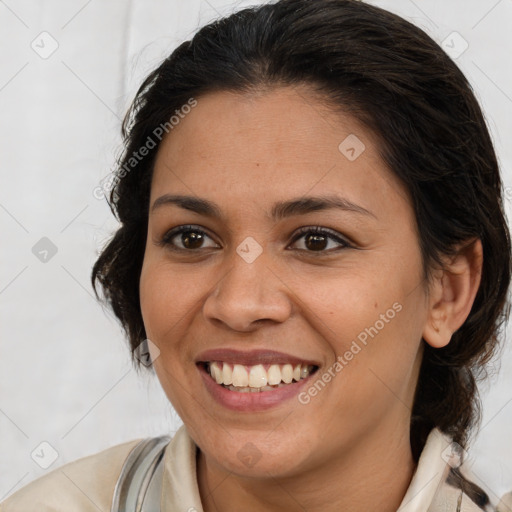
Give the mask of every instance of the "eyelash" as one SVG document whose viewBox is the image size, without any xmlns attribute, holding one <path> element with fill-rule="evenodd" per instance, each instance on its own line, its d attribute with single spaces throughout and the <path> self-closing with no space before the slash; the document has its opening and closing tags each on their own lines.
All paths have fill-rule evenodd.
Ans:
<svg viewBox="0 0 512 512">
<path fill-rule="evenodd" d="M 330 254 L 346 248 L 352 248 L 352 245 L 338 235 L 334 231 L 318 226 L 306 226 L 299 229 L 296 233 L 291 243 L 294 243 L 306 234 L 316 234 L 321 235 L 342 245 L 335 249 L 315 251 L 304 249 L 297 249 L 301 251 L 317 255 Z M 166 233 L 159 244 L 168 248 L 174 251 L 188 252 L 191 253 L 199 251 L 204 248 L 194 249 L 188 249 L 177 247 L 171 242 L 173 238 L 185 232 L 193 232 L 198 233 L 211 239 L 211 237 L 203 230 L 193 225 L 184 225 L 173 229 Z"/>
</svg>

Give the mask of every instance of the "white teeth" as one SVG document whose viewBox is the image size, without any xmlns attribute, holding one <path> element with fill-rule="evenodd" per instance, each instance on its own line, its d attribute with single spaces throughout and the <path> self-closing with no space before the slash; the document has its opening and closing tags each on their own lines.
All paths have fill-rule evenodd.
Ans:
<svg viewBox="0 0 512 512">
<path fill-rule="evenodd" d="M 281 370 L 279 366 L 274 364 L 269 367 L 268 374 L 268 384 L 271 385 L 276 385 L 280 383 L 281 381 Z"/>
<path fill-rule="evenodd" d="M 259 388 L 267 385 L 267 373 L 262 365 L 252 366 L 250 370 L 249 377 L 249 386 L 252 388 Z"/>
<path fill-rule="evenodd" d="M 273 386 L 265 386 L 261 388 L 241 387 L 243 388 L 232 386 L 234 385 L 226 386 L 227 390 L 228 389 L 231 391 L 241 392 L 245 393 L 250 392 L 271 391 L 277 388 L 279 388 L 288 385 L 284 383 L 280 383 L 279 385 Z"/>
<path fill-rule="evenodd" d="M 223 363 L 223 383 L 226 385 L 231 385 L 233 381 L 232 378 L 232 373 L 233 373 L 232 369 L 230 365 L 226 363 Z"/>
<path fill-rule="evenodd" d="M 249 377 L 247 372 L 244 366 L 237 364 L 235 364 L 233 368 L 232 377 L 232 384 L 236 387 L 244 387 L 248 386 L 249 382 Z"/>
<path fill-rule="evenodd" d="M 232 391 L 245 392 L 250 392 L 269 391 L 274 389 L 305 378 L 311 373 L 313 366 L 297 364 L 294 366 L 288 363 L 283 365 L 273 364 L 268 367 L 267 371 L 262 364 L 247 367 L 245 365 L 220 362 L 212 362 L 207 365 L 210 374 L 217 383 L 223 385 Z"/>
<path fill-rule="evenodd" d="M 295 366 L 293 370 L 293 380 L 298 381 L 300 380 L 301 376 L 301 365 L 299 364 Z"/>
<path fill-rule="evenodd" d="M 288 384 L 292 382 L 293 378 L 293 368 L 291 364 L 285 364 L 282 369 L 281 371 L 282 375 L 282 380 L 286 383 Z"/>
<path fill-rule="evenodd" d="M 218 384 L 222 384 L 223 382 L 223 371 L 221 370 L 216 362 L 213 362 L 211 366 L 211 373 L 214 378 Z"/>
</svg>

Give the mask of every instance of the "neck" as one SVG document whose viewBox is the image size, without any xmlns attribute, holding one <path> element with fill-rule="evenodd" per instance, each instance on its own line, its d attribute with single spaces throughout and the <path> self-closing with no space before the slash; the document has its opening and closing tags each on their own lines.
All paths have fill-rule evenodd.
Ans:
<svg viewBox="0 0 512 512">
<path fill-rule="evenodd" d="M 354 446 L 340 454 L 335 454 L 319 466 L 284 477 L 274 477 L 269 474 L 268 478 L 258 479 L 237 475 L 220 467 L 198 450 L 197 468 L 199 489 L 203 504 L 204 512 L 233 512 L 241 510 L 249 512 L 265 510 L 270 512 L 286 510 L 292 512 L 332 512 L 342 510 L 346 512 L 359 512 L 363 510 L 379 510 L 379 512 L 393 512 L 397 510 L 410 483 L 415 467 L 410 446 L 408 428 L 406 432 L 394 432 L 390 437 L 384 437 L 376 431 L 372 439 L 365 438 L 359 445 Z"/>
</svg>

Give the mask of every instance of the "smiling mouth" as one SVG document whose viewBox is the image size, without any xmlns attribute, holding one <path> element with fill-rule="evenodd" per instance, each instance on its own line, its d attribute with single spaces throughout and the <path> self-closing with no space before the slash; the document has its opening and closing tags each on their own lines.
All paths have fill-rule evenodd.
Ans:
<svg viewBox="0 0 512 512">
<path fill-rule="evenodd" d="M 318 369 L 316 365 L 304 364 L 259 364 L 250 366 L 219 361 L 211 361 L 202 363 L 206 371 L 216 383 L 231 391 L 242 393 L 249 393 L 271 391 L 275 389 L 292 385 L 308 377 Z"/>
</svg>

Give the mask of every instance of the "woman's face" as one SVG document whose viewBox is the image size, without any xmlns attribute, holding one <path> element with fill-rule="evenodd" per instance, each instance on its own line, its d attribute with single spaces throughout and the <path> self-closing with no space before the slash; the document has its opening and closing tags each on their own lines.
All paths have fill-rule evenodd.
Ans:
<svg viewBox="0 0 512 512">
<path fill-rule="evenodd" d="M 161 351 L 153 364 L 165 392 L 209 463 L 238 474 L 286 476 L 334 463 L 351 453 L 370 460 L 393 438 L 408 439 L 410 414 L 421 355 L 421 339 L 428 312 L 414 213 L 406 191 L 382 163 L 373 136 L 351 117 L 329 111 L 305 88 L 280 88 L 257 95 L 220 92 L 202 96 L 166 137 L 159 148 L 151 189 L 147 244 L 140 282 L 141 306 L 147 336 Z"/>
</svg>

